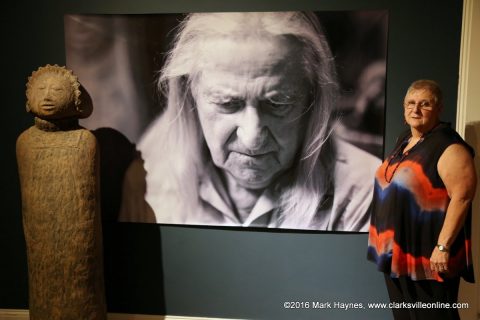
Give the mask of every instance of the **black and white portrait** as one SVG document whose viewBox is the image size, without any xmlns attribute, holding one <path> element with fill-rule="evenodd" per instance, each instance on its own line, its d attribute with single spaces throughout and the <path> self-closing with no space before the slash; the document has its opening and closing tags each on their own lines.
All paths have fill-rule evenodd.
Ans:
<svg viewBox="0 0 480 320">
<path fill-rule="evenodd" d="M 116 16 L 66 15 L 65 20 L 67 64 L 77 75 L 91 95 L 96 112 L 82 124 L 88 128 L 110 127 L 121 132 L 136 145 L 138 156 L 131 162 L 123 180 L 119 221 L 191 225 L 232 226 L 342 231 L 367 231 L 369 221 L 368 210 L 372 197 L 374 174 L 383 152 L 386 41 L 388 16 L 386 11 L 357 11 L 353 12 L 265 12 L 197 13 L 181 15 Z"/>
</svg>

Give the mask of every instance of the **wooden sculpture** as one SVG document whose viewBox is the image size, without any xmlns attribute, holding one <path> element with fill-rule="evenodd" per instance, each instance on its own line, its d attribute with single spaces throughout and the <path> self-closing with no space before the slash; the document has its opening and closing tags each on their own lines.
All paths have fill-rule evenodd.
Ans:
<svg viewBox="0 0 480 320">
<path fill-rule="evenodd" d="M 23 222 L 27 251 L 29 282 L 29 300 L 30 316 L 31 320 L 80 319 L 106 319 L 106 312 L 104 291 L 99 190 L 99 152 L 96 140 L 92 133 L 78 125 L 78 119 L 88 117 L 92 111 L 92 105 L 90 97 L 70 70 L 56 65 L 47 65 L 33 72 L 27 83 L 27 111 L 35 114 L 35 124 L 20 135 L 17 141 L 17 157 L 21 187 Z"/>
</svg>

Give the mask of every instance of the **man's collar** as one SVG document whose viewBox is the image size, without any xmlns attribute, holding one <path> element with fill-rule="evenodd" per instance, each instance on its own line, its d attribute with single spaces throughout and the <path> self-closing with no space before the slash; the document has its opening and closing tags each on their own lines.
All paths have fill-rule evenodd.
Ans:
<svg viewBox="0 0 480 320">
<path fill-rule="evenodd" d="M 201 200 L 206 202 L 224 215 L 227 220 L 233 221 L 244 227 L 253 226 L 260 222 L 259 220 L 264 220 L 260 225 L 267 227 L 270 223 L 271 214 L 278 204 L 278 200 L 280 196 L 280 189 L 277 184 L 276 184 L 265 189 L 255 204 L 247 219 L 242 223 L 234 210 L 234 206 L 226 188 L 224 182 L 217 168 L 211 163 L 206 164 L 204 174 L 200 177 L 199 194 Z M 268 214 L 268 218 L 264 216 Z"/>
</svg>

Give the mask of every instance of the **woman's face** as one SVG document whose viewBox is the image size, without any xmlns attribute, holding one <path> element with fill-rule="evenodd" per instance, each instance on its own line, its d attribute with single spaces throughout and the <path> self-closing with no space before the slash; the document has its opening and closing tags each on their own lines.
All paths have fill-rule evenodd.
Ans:
<svg viewBox="0 0 480 320">
<path fill-rule="evenodd" d="M 439 121 L 439 116 L 442 108 L 436 104 L 433 94 L 428 89 L 414 89 L 407 94 L 404 101 L 404 114 L 405 120 L 410 127 L 422 133 L 425 133 L 431 130 Z"/>
</svg>

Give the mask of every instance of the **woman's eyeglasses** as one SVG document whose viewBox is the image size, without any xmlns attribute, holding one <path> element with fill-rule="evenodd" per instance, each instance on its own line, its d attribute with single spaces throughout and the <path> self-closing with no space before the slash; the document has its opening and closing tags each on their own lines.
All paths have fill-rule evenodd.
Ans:
<svg viewBox="0 0 480 320">
<path fill-rule="evenodd" d="M 433 110 L 434 105 L 429 101 L 428 100 L 424 100 L 417 102 L 416 102 L 412 100 L 410 101 L 405 101 L 404 104 L 405 109 L 409 110 L 413 110 L 417 106 L 422 110 L 430 111 Z"/>
</svg>

